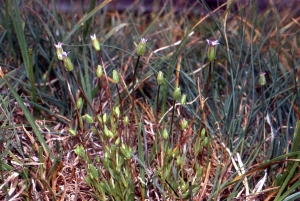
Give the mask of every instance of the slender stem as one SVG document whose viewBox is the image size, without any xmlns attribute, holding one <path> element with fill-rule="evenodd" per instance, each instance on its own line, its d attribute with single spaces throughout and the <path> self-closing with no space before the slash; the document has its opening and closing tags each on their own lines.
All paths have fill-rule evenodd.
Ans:
<svg viewBox="0 0 300 201">
<path fill-rule="evenodd" d="M 207 83 L 206 84 L 205 97 L 209 96 L 208 95 L 208 90 L 211 80 L 211 76 L 212 66 L 212 62 L 210 62 L 209 70 L 208 75 Z"/>
<path fill-rule="evenodd" d="M 118 93 L 119 101 L 120 109 L 121 117 L 123 117 L 123 111 L 122 103 L 121 99 L 122 101 L 121 96 L 118 85 L 117 83 L 116 86 Z"/>
<path fill-rule="evenodd" d="M 175 106 L 176 100 L 174 100 L 173 103 L 173 107 L 171 121 L 170 129 L 170 133 L 169 133 L 171 136 L 171 146 L 173 146 L 173 140 L 174 136 L 172 134 L 173 118 L 174 120 Z"/>
<path fill-rule="evenodd" d="M 134 94 L 135 90 L 135 79 L 138 65 L 140 58 L 140 56 L 138 56 L 134 71 L 133 78 L 132 95 L 131 93 L 132 97 L 132 109 L 131 107 L 132 111 L 133 119 L 135 119 L 134 108 L 135 98 Z M 132 127 L 133 123 L 132 122 L 130 131 L 132 132 L 133 128 Z"/>
<path fill-rule="evenodd" d="M 75 76 L 73 72 L 71 70 L 70 74 L 71 72 L 71 75 L 75 81 L 81 93 L 86 101 L 90 108 L 93 113 L 93 114 L 96 119 L 96 115 L 97 116 L 95 111 L 92 106 L 85 94 L 78 81 Z"/>
<path fill-rule="evenodd" d="M 159 98 L 160 89 L 160 85 L 158 85 L 157 99 L 156 104 L 156 133 L 158 130 L 158 126 L 159 128 L 158 123 L 158 112 Z"/>
<path fill-rule="evenodd" d="M 35 82 L 33 68 L 33 52 L 32 48 L 30 48 L 28 49 L 29 63 L 29 75 L 31 87 L 31 93 L 33 102 L 37 104 L 37 100 L 36 91 Z M 35 107 L 34 106 L 35 110 L 39 110 L 37 109 L 39 108 Z"/>
</svg>

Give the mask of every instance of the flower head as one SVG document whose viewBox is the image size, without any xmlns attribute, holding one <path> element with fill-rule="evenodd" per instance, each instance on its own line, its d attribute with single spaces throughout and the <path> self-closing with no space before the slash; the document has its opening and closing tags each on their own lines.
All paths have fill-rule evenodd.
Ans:
<svg viewBox="0 0 300 201">
<path fill-rule="evenodd" d="M 206 39 L 207 42 L 209 46 L 208 49 L 207 53 L 208 57 L 208 59 L 211 63 L 214 59 L 215 61 L 216 55 L 216 47 L 219 43 L 219 41 L 218 40 L 212 41 L 208 39 Z"/>
<path fill-rule="evenodd" d="M 142 38 L 138 45 L 137 50 L 138 57 L 139 56 L 145 55 L 144 54 L 146 50 L 146 43 L 147 39 L 143 38 Z"/>
<path fill-rule="evenodd" d="M 58 42 L 57 46 L 56 44 L 54 44 L 56 48 L 56 50 L 57 56 L 59 60 L 63 60 L 63 58 L 61 57 L 63 53 L 63 51 L 62 47 L 63 43 L 59 42 Z"/>
<path fill-rule="evenodd" d="M 266 83 L 265 73 L 266 74 L 265 72 L 261 72 L 259 78 L 259 82 L 261 86 L 264 86 Z"/>
<path fill-rule="evenodd" d="M 67 71 L 71 71 L 75 68 L 74 67 L 70 59 L 71 58 L 68 58 L 69 51 L 68 53 L 66 52 L 62 52 L 62 54 L 57 56 L 60 57 L 61 57 L 64 63 L 64 66 Z"/>
<path fill-rule="evenodd" d="M 95 50 L 98 51 L 100 50 L 100 44 L 95 34 L 94 35 L 90 35 L 91 41 L 92 39 L 92 44 Z"/>
<path fill-rule="evenodd" d="M 212 41 L 208 39 L 206 39 L 207 42 L 209 46 L 218 46 L 216 45 L 220 44 L 218 40 Z"/>
<path fill-rule="evenodd" d="M 148 39 L 142 38 L 141 41 L 141 43 L 145 44 L 147 40 Z"/>
<path fill-rule="evenodd" d="M 97 39 L 95 33 L 94 35 L 90 35 L 91 40 L 93 40 Z"/>
<path fill-rule="evenodd" d="M 62 60 L 66 58 L 67 58 L 67 57 L 70 52 L 68 52 L 68 53 L 63 51 L 62 54 L 58 55 L 62 58 Z"/>
<path fill-rule="evenodd" d="M 63 43 L 59 42 L 58 42 L 57 46 L 56 44 L 54 44 L 56 48 L 62 48 Z"/>
</svg>

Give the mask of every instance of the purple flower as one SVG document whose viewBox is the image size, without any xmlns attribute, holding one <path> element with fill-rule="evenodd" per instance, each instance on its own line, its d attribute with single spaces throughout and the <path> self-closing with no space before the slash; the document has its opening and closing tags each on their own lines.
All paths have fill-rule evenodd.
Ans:
<svg viewBox="0 0 300 201">
<path fill-rule="evenodd" d="M 220 44 L 218 40 L 212 41 L 208 39 L 206 39 L 207 42 L 209 46 L 218 46 L 216 45 Z"/>
</svg>

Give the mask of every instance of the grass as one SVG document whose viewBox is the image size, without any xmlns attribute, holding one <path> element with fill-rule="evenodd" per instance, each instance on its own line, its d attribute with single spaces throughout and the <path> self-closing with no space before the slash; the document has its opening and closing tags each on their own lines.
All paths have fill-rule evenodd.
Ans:
<svg viewBox="0 0 300 201">
<path fill-rule="evenodd" d="M 294 9 L 282 8 L 278 2 L 260 10 L 255 0 L 246 3 L 229 1 L 211 10 L 204 0 L 196 3 L 202 6 L 203 13 L 193 13 L 192 5 L 187 5 L 185 12 L 176 12 L 169 1 L 158 12 L 126 11 L 121 13 L 108 10 L 109 0 L 97 5 L 96 1 L 92 0 L 88 10 L 75 10 L 72 0 L 67 14 L 51 8 L 40 1 L 31 1 L 27 4 L 16 0 L 5 2 L 0 11 L 0 111 L 0 200 L 7 200 L 233 200 L 299 200 L 300 118 L 299 108 L 299 16 L 300 7 L 295 3 Z M 69 53 L 63 60 L 59 60 L 55 45 L 63 41 L 62 50 Z M 96 50 L 90 36 L 95 34 L 101 48 Z M 209 46 L 205 40 L 219 40 L 220 44 L 216 46 Z M 145 44 L 140 42 L 142 38 L 148 39 Z"/>
</svg>

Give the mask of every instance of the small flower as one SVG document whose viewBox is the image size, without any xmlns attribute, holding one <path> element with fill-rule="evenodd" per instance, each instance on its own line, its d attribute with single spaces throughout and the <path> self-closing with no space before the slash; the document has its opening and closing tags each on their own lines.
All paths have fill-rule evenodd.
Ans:
<svg viewBox="0 0 300 201">
<path fill-rule="evenodd" d="M 60 48 L 62 48 L 63 43 L 59 42 L 58 42 L 57 46 L 56 44 L 54 44 L 57 49 Z"/>
<path fill-rule="evenodd" d="M 92 39 L 92 44 L 96 51 L 99 51 L 100 49 L 100 44 L 95 34 L 94 35 L 90 35 L 91 41 Z"/>
<path fill-rule="evenodd" d="M 207 42 L 209 46 L 218 46 L 216 45 L 220 44 L 218 40 L 212 41 L 208 39 L 206 39 Z"/>
<path fill-rule="evenodd" d="M 266 73 L 265 72 L 261 72 L 260 74 L 259 81 L 260 85 L 263 86 L 266 84 L 266 80 L 265 75 Z"/>
<path fill-rule="evenodd" d="M 217 40 L 213 41 L 206 39 L 206 40 L 208 44 L 209 45 L 207 55 L 208 55 L 208 59 L 211 63 L 214 59 L 215 61 L 216 55 L 216 47 L 219 43 L 219 41 Z"/>
<path fill-rule="evenodd" d="M 62 56 L 63 52 L 62 45 L 64 43 L 58 42 L 57 46 L 56 44 L 54 44 L 56 48 L 56 50 L 57 56 L 59 60 L 63 60 Z"/>
<path fill-rule="evenodd" d="M 67 57 L 70 52 L 68 52 L 68 53 L 63 51 L 62 54 L 58 55 L 62 58 L 62 60 L 66 58 L 67 58 Z"/>
<path fill-rule="evenodd" d="M 67 71 L 71 71 L 75 68 L 74 67 L 69 57 L 68 58 L 69 51 L 68 53 L 64 52 L 60 55 L 64 63 L 64 67 L 65 67 Z"/>
<path fill-rule="evenodd" d="M 137 50 L 138 57 L 139 56 L 143 56 L 146 50 L 146 43 L 147 39 L 143 38 L 142 38 L 138 45 Z"/>
</svg>

